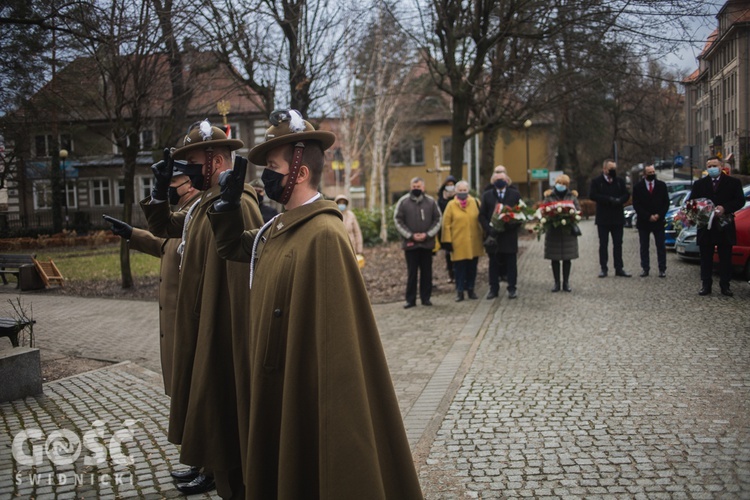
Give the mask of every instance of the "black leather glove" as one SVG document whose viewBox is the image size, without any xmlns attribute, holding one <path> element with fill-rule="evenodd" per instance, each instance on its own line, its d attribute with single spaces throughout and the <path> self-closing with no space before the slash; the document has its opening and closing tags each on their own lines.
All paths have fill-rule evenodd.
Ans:
<svg viewBox="0 0 750 500">
<path fill-rule="evenodd" d="M 152 191 L 152 199 L 164 201 L 168 199 L 168 189 L 171 181 L 173 169 L 173 162 L 169 148 L 164 148 L 164 159 L 152 165 L 151 169 L 154 175 L 155 181 L 155 185 Z"/>
<path fill-rule="evenodd" d="M 233 210 L 239 207 L 241 198 L 244 188 L 244 183 L 247 164 L 247 159 L 236 155 L 233 169 L 222 172 L 219 177 L 219 184 L 221 189 L 220 199 L 214 203 L 213 208 L 217 212 L 223 212 Z"/>
<path fill-rule="evenodd" d="M 129 240 L 132 237 L 133 227 L 129 225 L 123 221 L 119 220 L 107 215 L 102 215 L 103 219 L 112 225 L 111 230 L 114 234 Z"/>
<path fill-rule="evenodd" d="M 441 242 L 441 247 L 448 252 L 452 252 L 453 250 L 452 243 L 450 242 Z"/>
</svg>

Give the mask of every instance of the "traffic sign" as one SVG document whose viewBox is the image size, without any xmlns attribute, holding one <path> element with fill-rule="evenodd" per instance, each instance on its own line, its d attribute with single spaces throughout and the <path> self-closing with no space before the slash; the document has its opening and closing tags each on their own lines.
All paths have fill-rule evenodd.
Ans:
<svg viewBox="0 0 750 500">
<path fill-rule="evenodd" d="M 549 174 L 549 173 L 548 169 L 532 169 L 531 172 L 531 177 L 534 179 L 547 179 Z"/>
<path fill-rule="evenodd" d="M 675 156 L 673 160 L 673 164 L 678 167 L 680 167 L 684 165 L 684 158 L 683 156 L 678 154 L 678 155 Z"/>
</svg>

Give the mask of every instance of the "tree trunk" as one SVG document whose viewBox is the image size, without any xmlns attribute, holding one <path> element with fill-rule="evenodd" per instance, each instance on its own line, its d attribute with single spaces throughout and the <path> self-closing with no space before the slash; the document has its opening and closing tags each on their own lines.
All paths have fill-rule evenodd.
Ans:
<svg viewBox="0 0 750 500">
<path fill-rule="evenodd" d="M 453 106 L 453 112 L 451 120 L 451 140 L 450 163 L 451 175 L 458 179 L 463 178 L 463 159 L 464 147 L 466 140 L 466 132 L 468 128 L 469 107 L 468 98 L 462 98 L 462 93 L 452 98 Z"/>
<path fill-rule="evenodd" d="M 134 195 L 134 177 L 137 153 L 138 149 L 138 133 L 130 134 L 131 138 L 130 145 L 124 148 L 123 158 L 124 162 L 123 167 L 124 198 L 123 203 L 123 220 L 128 224 L 132 224 L 132 218 Z M 134 283 L 131 270 L 129 248 L 126 240 L 122 238 L 120 248 L 121 279 L 123 289 L 132 288 Z"/>
<path fill-rule="evenodd" d="M 489 182 L 495 167 L 494 163 L 496 142 L 499 134 L 499 127 L 494 125 L 487 128 L 483 134 L 482 138 L 480 158 L 480 169 L 481 180 L 478 184 L 480 191 L 484 185 Z"/>
</svg>

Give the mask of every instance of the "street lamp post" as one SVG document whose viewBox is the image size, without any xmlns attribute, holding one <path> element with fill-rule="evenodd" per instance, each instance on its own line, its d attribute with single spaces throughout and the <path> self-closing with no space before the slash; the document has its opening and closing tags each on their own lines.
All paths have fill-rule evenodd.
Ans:
<svg viewBox="0 0 750 500">
<path fill-rule="evenodd" d="M 65 163 L 68 156 L 68 151 L 65 149 L 61 149 L 59 152 L 59 157 L 62 161 L 63 183 L 64 204 L 65 214 L 65 224 L 67 230 L 69 227 L 68 202 L 67 184 L 66 173 L 66 167 Z"/>
<path fill-rule="evenodd" d="M 530 168 L 529 141 L 529 129 L 532 125 L 532 121 L 528 118 L 523 125 L 525 129 L 526 143 L 526 155 L 527 177 L 527 198 L 531 200 L 530 189 L 531 180 L 530 173 L 531 175 Z"/>
</svg>

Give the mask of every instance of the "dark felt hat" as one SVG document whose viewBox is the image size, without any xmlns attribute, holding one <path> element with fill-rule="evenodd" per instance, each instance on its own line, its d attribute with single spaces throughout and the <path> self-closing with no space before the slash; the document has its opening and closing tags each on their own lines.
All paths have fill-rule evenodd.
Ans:
<svg viewBox="0 0 750 500">
<path fill-rule="evenodd" d="M 241 140 L 227 138 L 226 134 L 221 128 L 211 125 L 206 119 L 199 123 L 197 123 L 190 127 L 187 135 L 183 138 L 182 145 L 172 152 L 172 159 L 179 160 L 185 159 L 188 152 L 198 149 L 207 149 L 221 147 L 225 147 L 232 151 L 242 148 L 244 144 Z"/>
<path fill-rule="evenodd" d="M 314 140 L 320 142 L 324 151 L 332 146 L 336 138 L 332 132 L 324 131 L 316 131 L 310 123 L 302 118 L 301 114 L 295 110 L 276 110 L 270 116 L 271 127 L 267 129 L 264 142 L 253 147 L 248 154 L 248 160 L 257 165 L 267 165 L 266 155 L 274 148 L 291 143 Z"/>
</svg>

